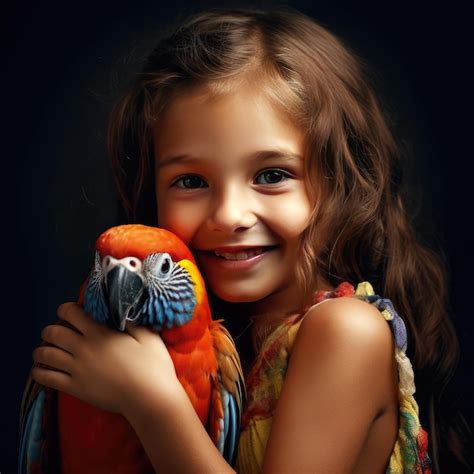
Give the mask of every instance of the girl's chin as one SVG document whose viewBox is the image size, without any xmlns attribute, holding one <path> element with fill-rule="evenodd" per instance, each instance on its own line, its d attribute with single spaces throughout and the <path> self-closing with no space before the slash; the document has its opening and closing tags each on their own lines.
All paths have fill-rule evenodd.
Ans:
<svg viewBox="0 0 474 474">
<path fill-rule="evenodd" d="M 215 280 L 211 279 L 206 281 L 208 287 L 212 290 L 213 294 L 223 301 L 231 303 L 255 303 L 264 299 L 270 295 L 272 291 L 264 288 L 258 288 L 254 283 L 252 286 L 251 282 L 246 282 L 246 284 L 239 284 L 235 282 L 226 282 L 226 284 L 221 280 Z"/>
<path fill-rule="evenodd" d="M 273 303 L 280 299 L 279 297 L 281 289 L 273 288 L 259 288 L 254 285 L 249 284 L 240 286 L 238 285 L 232 285 L 232 291 L 229 291 L 229 288 L 223 285 L 222 282 L 216 282 L 216 284 L 212 284 L 212 282 L 208 282 L 208 285 L 214 294 L 220 299 L 229 303 L 245 303 L 252 304 Z"/>
<path fill-rule="evenodd" d="M 250 303 L 258 301 L 264 297 L 261 295 L 241 293 L 233 293 L 235 292 L 230 293 L 226 291 L 219 288 L 215 288 L 211 286 L 213 293 L 219 298 L 224 301 L 231 303 Z"/>
</svg>

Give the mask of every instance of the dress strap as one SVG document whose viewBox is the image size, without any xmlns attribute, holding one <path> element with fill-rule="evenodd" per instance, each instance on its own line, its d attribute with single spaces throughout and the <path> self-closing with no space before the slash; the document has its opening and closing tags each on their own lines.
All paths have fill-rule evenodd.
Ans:
<svg viewBox="0 0 474 474">
<path fill-rule="evenodd" d="M 305 311 L 303 315 L 303 318 L 309 311 L 323 303 L 328 301 L 331 299 L 329 298 L 322 300 L 312 305 L 307 309 Z"/>
</svg>

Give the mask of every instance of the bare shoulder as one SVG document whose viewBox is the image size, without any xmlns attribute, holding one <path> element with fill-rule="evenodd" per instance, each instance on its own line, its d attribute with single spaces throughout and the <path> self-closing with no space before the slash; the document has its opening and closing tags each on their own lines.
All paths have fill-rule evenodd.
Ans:
<svg viewBox="0 0 474 474">
<path fill-rule="evenodd" d="M 325 302 L 310 309 L 304 318 L 299 330 L 299 339 L 306 339 L 314 337 L 334 338 L 342 342 L 346 340 L 355 343 L 359 340 L 361 346 L 366 347 L 371 350 L 383 350 L 388 347 L 392 348 L 393 339 L 389 325 L 377 308 L 366 302 L 353 297 L 339 297 Z"/>
<path fill-rule="evenodd" d="M 379 411 L 383 410 L 388 392 L 392 389 L 391 375 L 395 363 L 394 354 L 395 345 L 393 336 L 389 325 L 379 310 L 371 304 L 353 297 L 339 297 L 325 302 L 309 310 L 302 322 L 295 340 L 293 352 L 300 354 L 295 363 L 302 360 L 311 361 L 316 366 L 326 363 L 329 370 L 333 370 L 338 366 L 349 367 L 353 375 L 358 374 L 359 378 L 350 377 L 345 382 L 349 388 L 350 383 L 354 383 L 354 389 L 366 376 L 372 377 L 371 386 L 372 395 Z"/>
<path fill-rule="evenodd" d="M 265 455 L 264 472 L 273 472 L 284 465 L 284 472 L 350 472 L 354 467 L 373 423 L 393 400 L 394 343 L 390 328 L 377 308 L 356 298 L 342 297 L 322 303 L 313 308 L 305 315 L 294 342 L 284 383 L 277 407 Z M 287 433 L 292 433 L 291 440 Z"/>
</svg>

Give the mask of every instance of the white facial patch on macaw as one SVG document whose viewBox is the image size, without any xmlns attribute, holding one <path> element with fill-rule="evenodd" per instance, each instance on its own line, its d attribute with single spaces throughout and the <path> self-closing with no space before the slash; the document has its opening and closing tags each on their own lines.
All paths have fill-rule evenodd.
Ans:
<svg viewBox="0 0 474 474">
<path fill-rule="evenodd" d="M 133 273 L 141 274 L 142 268 L 142 264 L 141 260 L 135 257 L 127 257 L 120 259 L 115 259 L 114 257 L 107 255 L 102 261 L 102 269 L 105 275 L 112 269 L 118 265 L 121 265 L 129 271 Z"/>
<path fill-rule="evenodd" d="M 136 257 L 130 256 L 120 259 L 108 255 L 101 259 L 100 254 L 96 252 L 94 264 L 84 295 L 84 309 L 98 322 L 107 324 L 123 331 L 128 320 L 136 324 L 151 326 L 158 330 L 184 324 L 191 319 L 196 303 L 194 284 L 188 271 L 173 261 L 169 253 L 155 253 L 148 256 L 142 261 Z"/>
<path fill-rule="evenodd" d="M 191 320 L 196 303 L 194 284 L 188 271 L 173 261 L 169 253 L 156 253 L 149 256 L 143 261 L 144 267 L 143 272 L 146 278 L 149 297 L 142 308 L 142 324 L 151 325 L 158 329 L 165 327 L 170 328 L 176 325 L 180 326 Z"/>
</svg>

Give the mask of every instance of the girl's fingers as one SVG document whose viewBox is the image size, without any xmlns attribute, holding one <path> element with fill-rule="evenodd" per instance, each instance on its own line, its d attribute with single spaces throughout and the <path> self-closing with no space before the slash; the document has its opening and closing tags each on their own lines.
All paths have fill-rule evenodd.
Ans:
<svg viewBox="0 0 474 474">
<path fill-rule="evenodd" d="M 54 345 L 72 354 L 76 354 L 76 349 L 79 345 L 81 340 L 82 335 L 77 333 L 76 331 L 60 324 L 53 324 L 45 327 L 42 331 L 41 336 L 44 341 Z"/>
<path fill-rule="evenodd" d="M 40 384 L 50 387 L 57 390 L 70 393 L 71 377 L 69 374 L 63 372 L 57 371 L 52 370 L 39 367 L 33 367 L 31 374 L 33 379 Z"/>
<path fill-rule="evenodd" d="M 91 328 L 94 324 L 94 321 L 90 317 L 86 316 L 83 309 L 79 304 L 71 302 L 67 302 L 60 305 L 57 310 L 57 314 L 60 319 L 68 323 L 78 330 L 83 334 L 86 334 L 87 330 Z"/>
<path fill-rule="evenodd" d="M 74 360 L 71 354 L 63 350 L 53 346 L 40 346 L 35 349 L 32 354 L 34 362 L 37 363 L 46 365 L 54 369 L 59 370 L 68 374 L 71 374 L 73 364 Z"/>
</svg>

